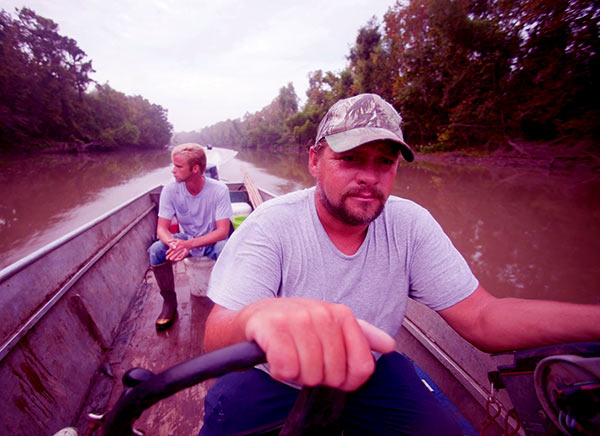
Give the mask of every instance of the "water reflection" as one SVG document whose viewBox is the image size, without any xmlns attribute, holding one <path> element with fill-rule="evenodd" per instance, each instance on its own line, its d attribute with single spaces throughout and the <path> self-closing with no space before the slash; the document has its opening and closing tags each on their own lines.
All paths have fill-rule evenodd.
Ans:
<svg viewBox="0 0 600 436">
<path fill-rule="evenodd" d="M 1 266 L 5 266 L 49 243 L 142 192 L 148 187 L 163 183 L 170 178 L 169 166 L 170 156 L 164 151 L 154 152 L 69 154 L 37 155 L 2 155 L 0 163 L 0 193 L 2 200 L 0 208 L 0 244 L 2 248 Z"/>
<path fill-rule="evenodd" d="M 596 175 L 504 168 L 487 168 L 459 165 L 448 166 L 423 162 L 402 165 L 395 182 L 394 194 L 414 200 L 428 209 L 444 228 L 486 288 L 495 295 L 528 297 L 592 303 L 600 303 L 600 229 L 597 224 L 600 217 L 600 182 Z M 9 264 L 122 203 L 136 194 L 171 179 L 169 152 L 163 151 L 127 153 L 3 158 L 0 164 L 0 227 L 1 267 Z M 307 170 L 307 154 L 266 154 L 256 151 L 244 151 L 219 170 L 223 178 L 233 181 L 242 181 L 241 168 L 249 173 L 256 184 L 276 194 L 281 194 L 313 185 L 314 181 Z"/>
<path fill-rule="evenodd" d="M 314 185 L 314 181 L 308 170 L 308 153 L 267 153 L 255 150 L 243 150 L 237 153 L 236 159 L 220 169 L 221 178 L 234 181 L 241 180 L 241 170 L 245 169 L 252 178 L 256 185 L 260 186 L 278 195 Z"/>
<path fill-rule="evenodd" d="M 402 167 L 396 181 L 395 194 L 414 200 L 428 208 L 444 228 L 473 269 L 483 285 L 496 295 L 538 298 L 583 302 L 600 302 L 599 274 L 600 254 L 600 230 L 597 224 L 600 216 L 600 182 L 596 176 L 554 173 L 538 170 L 420 164 Z"/>
</svg>

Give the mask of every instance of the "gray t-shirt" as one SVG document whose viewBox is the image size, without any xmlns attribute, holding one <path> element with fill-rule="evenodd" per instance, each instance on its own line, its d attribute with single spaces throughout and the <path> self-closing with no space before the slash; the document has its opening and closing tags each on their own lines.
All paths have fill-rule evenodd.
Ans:
<svg viewBox="0 0 600 436">
<path fill-rule="evenodd" d="M 158 216 L 170 220 L 176 215 L 183 232 L 195 238 L 216 230 L 216 221 L 230 218 L 233 214 L 228 188 L 223 182 L 206 177 L 206 182 L 202 190 L 195 196 L 190 193 L 186 187 L 185 182 L 171 182 L 164 187 L 161 193 L 159 207 Z M 191 256 L 199 257 L 204 254 L 204 247 L 196 247 L 191 250 Z"/>
<path fill-rule="evenodd" d="M 214 267 L 209 284 L 208 296 L 216 303 L 229 309 L 238 310 L 257 300 L 273 297 L 304 297 L 345 304 L 351 308 L 355 316 L 365 320 L 394 336 L 402 325 L 408 296 L 436 310 L 447 308 L 469 296 L 479 284 L 463 258 L 428 211 L 411 201 L 392 196 L 388 199 L 381 215 L 369 225 L 365 239 L 355 255 L 347 255 L 338 250 L 327 235 L 317 215 L 315 204 L 315 188 L 310 188 L 270 200 L 256 209 L 232 235 Z"/>
</svg>

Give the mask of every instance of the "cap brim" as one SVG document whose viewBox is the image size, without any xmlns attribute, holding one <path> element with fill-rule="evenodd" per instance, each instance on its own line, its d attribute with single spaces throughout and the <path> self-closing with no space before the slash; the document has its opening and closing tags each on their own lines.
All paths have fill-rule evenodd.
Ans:
<svg viewBox="0 0 600 436">
<path fill-rule="evenodd" d="M 399 136 L 388 130 L 376 127 L 362 127 L 330 135 L 326 135 L 325 138 L 328 144 L 333 151 L 339 153 L 344 152 L 365 144 L 376 141 L 390 141 L 398 144 L 402 155 L 407 162 L 412 162 L 414 159 L 414 154 L 410 146 L 403 141 Z"/>
</svg>

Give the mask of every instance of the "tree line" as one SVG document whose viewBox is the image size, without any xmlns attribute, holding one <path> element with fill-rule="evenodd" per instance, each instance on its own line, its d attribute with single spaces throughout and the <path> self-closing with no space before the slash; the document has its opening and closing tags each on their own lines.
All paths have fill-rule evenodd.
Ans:
<svg viewBox="0 0 600 436">
<path fill-rule="evenodd" d="M 202 143 L 239 148 L 304 147 L 312 143 L 319 121 L 331 104 L 339 99 L 365 92 L 377 93 L 393 104 L 403 116 L 403 131 L 408 142 L 423 150 L 450 150 L 464 148 L 494 149 L 518 142 L 544 142 L 552 144 L 586 141 L 596 145 L 600 136 L 600 108 L 598 104 L 600 68 L 599 8 L 592 0 L 525 0 L 518 2 L 507 0 L 410 0 L 397 3 L 388 10 L 380 25 L 375 17 L 358 30 L 356 39 L 347 56 L 347 67 L 339 72 L 310 72 L 306 103 L 299 109 L 299 100 L 291 83 L 284 87 L 269 105 L 255 113 L 247 113 L 241 118 L 223 121 L 198 131 L 177 133 L 174 142 L 193 140 Z"/>
<path fill-rule="evenodd" d="M 46 149 L 71 151 L 101 149 L 110 150 L 125 147 L 164 147 L 170 140 L 173 126 L 167 121 L 167 110 L 139 96 L 128 96 L 106 85 L 97 84 L 88 76 L 94 72 L 91 62 L 73 39 L 60 35 L 57 24 L 51 20 L 40 16 L 28 8 L 21 8 L 15 18 L 5 10 L 0 10 L 0 149 L 11 150 L 37 150 Z M 94 89 L 88 90 L 94 84 Z"/>
</svg>

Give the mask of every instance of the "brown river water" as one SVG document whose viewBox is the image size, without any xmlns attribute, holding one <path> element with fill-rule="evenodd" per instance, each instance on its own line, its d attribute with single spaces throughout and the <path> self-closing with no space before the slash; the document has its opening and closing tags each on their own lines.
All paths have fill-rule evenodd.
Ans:
<svg viewBox="0 0 600 436">
<path fill-rule="evenodd" d="M 427 208 L 440 223 L 470 265 L 485 288 L 497 296 L 511 296 L 590 303 L 600 303 L 600 180 L 597 174 L 533 169 L 434 164 L 416 159 L 417 163 L 400 165 L 393 194 L 413 200 Z M 35 251 L 148 189 L 171 180 L 169 151 L 60 155 L 0 155 L 0 269 Z M 255 152 L 239 152 L 237 157 L 220 168 L 221 178 L 232 181 L 241 181 L 241 167 L 250 174 L 255 184 L 275 194 L 281 194 L 313 185 L 313 180 L 307 169 L 307 156 L 303 154 L 270 154 Z"/>
</svg>

